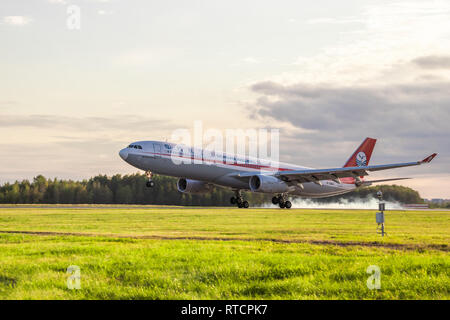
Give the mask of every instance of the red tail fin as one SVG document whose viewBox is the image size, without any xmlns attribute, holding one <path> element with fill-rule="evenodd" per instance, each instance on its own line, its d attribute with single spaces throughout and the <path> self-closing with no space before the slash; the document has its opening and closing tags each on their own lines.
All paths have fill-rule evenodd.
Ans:
<svg viewBox="0 0 450 320">
<path fill-rule="evenodd" d="M 368 138 L 366 138 L 363 142 L 356 150 L 348 160 L 345 164 L 344 167 L 368 166 L 374 148 L 376 143 L 376 139 Z"/>
</svg>

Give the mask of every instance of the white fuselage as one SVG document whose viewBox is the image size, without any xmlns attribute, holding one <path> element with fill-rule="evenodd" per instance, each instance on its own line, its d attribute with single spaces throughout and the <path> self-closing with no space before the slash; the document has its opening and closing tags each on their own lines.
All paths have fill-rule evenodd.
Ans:
<svg viewBox="0 0 450 320">
<path fill-rule="evenodd" d="M 261 159 L 230 155 L 223 153 L 217 153 L 186 147 L 182 152 L 174 151 L 174 144 L 157 141 L 140 141 L 132 144 L 119 152 L 122 159 L 136 168 L 158 174 L 201 181 L 238 190 L 250 190 L 249 182 L 235 177 L 238 172 L 253 172 L 257 175 L 277 171 L 311 169 L 305 167 L 279 162 L 274 163 Z M 354 183 L 340 183 L 330 180 L 325 180 L 320 183 L 308 182 L 297 185 L 292 185 L 288 193 L 294 195 L 311 198 L 326 197 L 350 192 L 356 188 Z"/>
</svg>

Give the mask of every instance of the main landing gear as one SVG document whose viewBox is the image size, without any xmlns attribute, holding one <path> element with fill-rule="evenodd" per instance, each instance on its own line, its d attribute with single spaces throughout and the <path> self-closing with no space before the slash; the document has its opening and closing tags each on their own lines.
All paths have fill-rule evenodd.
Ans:
<svg viewBox="0 0 450 320">
<path fill-rule="evenodd" d="M 277 204 L 278 204 L 280 208 L 285 208 L 289 209 L 292 207 L 292 203 L 290 201 L 285 199 L 285 195 L 283 194 L 279 194 L 281 195 L 275 196 L 272 199 L 272 203 L 276 205 Z"/>
<path fill-rule="evenodd" d="M 231 204 L 237 205 L 237 207 L 242 208 L 249 208 L 249 204 L 248 201 L 244 200 L 240 192 L 240 190 L 236 190 L 235 192 L 236 196 L 231 198 L 230 200 Z"/>
<path fill-rule="evenodd" d="M 149 188 L 153 188 L 155 186 L 155 182 L 152 180 L 153 174 L 152 172 L 148 171 L 145 172 L 145 173 L 148 179 L 147 183 L 146 181 L 146 186 Z"/>
</svg>

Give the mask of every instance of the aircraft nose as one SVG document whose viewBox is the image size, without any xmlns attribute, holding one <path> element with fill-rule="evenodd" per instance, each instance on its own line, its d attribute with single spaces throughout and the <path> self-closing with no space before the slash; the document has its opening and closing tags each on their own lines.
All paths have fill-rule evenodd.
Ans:
<svg viewBox="0 0 450 320">
<path fill-rule="evenodd" d="M 125 147 L 125 149 L 120 150 L 119 154 L 122 159 L 125 160 L 127 159 L 128 155 L 128 151 Z"/>
</svg>

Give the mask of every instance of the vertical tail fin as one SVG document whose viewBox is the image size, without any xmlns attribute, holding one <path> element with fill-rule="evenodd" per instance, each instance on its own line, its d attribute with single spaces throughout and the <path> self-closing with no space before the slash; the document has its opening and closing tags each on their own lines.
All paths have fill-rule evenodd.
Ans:
<svg viewBox="0 0 450 320">
<path fill-rule="evenodd" d="M 376 143 L 376 139 L 368 138 L 366 138 L 363 142 L 356 150 L 351 156 L 345 164 L 344 167 L 350 167 L 365 166 L 369 165 L 369 162 L 374 148 Z"/>
</svg>

